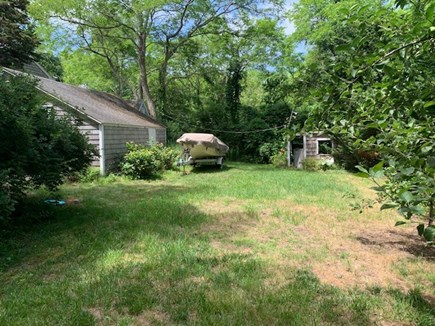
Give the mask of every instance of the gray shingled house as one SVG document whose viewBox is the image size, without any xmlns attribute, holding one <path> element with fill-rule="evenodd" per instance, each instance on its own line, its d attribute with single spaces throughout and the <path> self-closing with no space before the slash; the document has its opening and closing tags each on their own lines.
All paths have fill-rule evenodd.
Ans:
<svg viewBox="0 0 435 326">
<path fill-rule="evenodd" d="M 53 106 L 58 114 L 62 115 L 67 112 L 79 118 L 81 122 L 79 128 L 88 138 L 90 143 L 96 146 L 100 156 L 95 158 L 94 165 L 100 167 L 101 174 L 106 174 L 126 151 L 126 143 L 131 141 L 142 144 L 147 145 L 151 142 L 166 144 L 166 128 L 155 120 L 139 111 L 129 102 L 110 94 L 70 85 L 47 78 L 36 76 L 39 81 L 37 89 L 46 95 L 49 100 L 45 107 Z M 21 73 L 10 69 L 3 68 L 4 72 L 14 76 Z"/>
</svg>

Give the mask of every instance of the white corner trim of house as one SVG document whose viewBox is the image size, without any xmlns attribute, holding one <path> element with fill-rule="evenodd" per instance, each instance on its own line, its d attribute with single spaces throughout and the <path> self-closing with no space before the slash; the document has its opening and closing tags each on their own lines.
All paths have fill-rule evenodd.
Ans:
<svg viewBox="0 0 435 326">
<path fill-rule="evenodd" d="M 105 144 L 104 135 L 104 126 L 103 124 L 99 124 L 99 145 L 100 165 L 100 175 L 104 176 L 106 173 L 106 168 L 105 151 L 105 147 L 104 142 Z"/>
</svg>

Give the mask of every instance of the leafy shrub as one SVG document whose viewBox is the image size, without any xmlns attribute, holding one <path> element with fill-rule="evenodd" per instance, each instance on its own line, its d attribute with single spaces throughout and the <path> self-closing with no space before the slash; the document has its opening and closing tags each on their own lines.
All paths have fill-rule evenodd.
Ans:
<svg viewBox="0 0 435 326">
<path fill-rule="evenodd" d="M 155 177 L 161 174 L 165 170 L 171 170 L 178 155 L 174 150 L 168 147 L 165 147 L 161 144 L 157 144 L 150 147 L 146 147 L 143 145 L 132 143 L 127 143 L 127 147 L 128 151 L 120 165 L 121 173 L 135 179 L 147 179 Z"/>
<path fill-rule="evenodd" d="M 259 148 L 259 154 L 262 163 L 272 163 L 272 157 L 280 152 L 280 151 L 283 147 L 283 142 L 281 141 L 279 142 L 267 143 L 263 143 Z"/>
<path fill-rule="evenodd" d="M 79 181 L 83 183 L 88 183 L 96 181 L 101 177 L 99 168 L 94 167 L 90 167 L 83 172 L 79 174 Z"/>
<path fill-rule="evenodd" d="M 74 183 L 79 182 L 84 183 L 88 183 L 96 181 L 101 177 L 99 168 L 95 167 L 90 167 L 85 170 L 80 172 L 78 172 L 73 175 L 67 177 L 67 181 L 70 182 Z"/>
<path fill-rule="evenodd" d="M 287 158 L 286 151 L 283 149 L 281 149 L 278 153 L 274 154 L 270 159 L 272 164 L 276 167 L 286 167 L 287 165 Z"/>
<path fill-rule="evenodd" d="M 0 222 L 10 215 L 14 210 L 14 209 L 16 202 L 13 198 L 13 193 L 10 193 L 9 188 L 5 179 L 6 173 L 3 172 L 5 171 L 0 171 L 0 184 Z"/>
<path fill-rule="evenodd" d="M 320 165 L 320 169 L 324 171 L 330 170 L 334 170 L 339 168 L 335 165 L 333 160 L 323 160 L 325 161 L 321 161 Z"/>
<path fill-rule="evenodd" d="M 309 158 L 305 158 L 302 162 L 302 166 L 304 170 L 309 171 L 318 171 L 320 167 L 319 161 L 315 158 L 307 157 Z"/>
<path fill-rule="evenodd" d="M 15 208 L 18 201 L 24 197 L 27 190 L 44 186 L 53 191 L 68 177 L 87 168 L 96 154 L 95 149 L 80 132 L 76 125 L 78 122 L 68 115 L 59 118 L 53 109 L 42 108 L 42 104 L 46 101 L 35 89 L 35 81 L 25 77 L 13 77 L 7 78 L 0 74 L 0 199 L 0 218 L 7 218 Z"/>
<path fill-rule="evenodd" d="M 163 163 L 164 170 L 169 170 L 173 169 L 174 165 L 179 155 L 179 153 L 172 148 L 163 146 L 163 144 L 157 144 L 156 146 L 152 147 L 153 151 L 154 149 L 159 156 L 160 154 L 160 158 Z"/>
<path fill-rule="evenodd" d="M 357 171 L 356 166 L 362 166 L 368 169 L 368 168 L 377 164 L 381 159 L 379 153 L 372 151 L 367 151 L 359 150 L 353 147 L 352 144 L 348 144 L 344 145 L 342 141 L 338 141 L 336 146 L 332 152 L 332 156 L 333 156 L 336 163 L 341 166 L 345 169 L 349 171 Z"/>
</svg>

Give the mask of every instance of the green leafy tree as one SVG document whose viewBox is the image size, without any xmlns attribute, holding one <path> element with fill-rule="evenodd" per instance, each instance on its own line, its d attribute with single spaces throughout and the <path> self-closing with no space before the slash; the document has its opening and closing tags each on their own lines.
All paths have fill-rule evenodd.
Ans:
<svg viewBox="0 0 435 326">
<path fill-rule="evenodd" d="M 380 162 L 371 168 L 359 166 L 361 176 L 372 178 L 376 183 L 378 177 L 386 176 L 386 182 L 377 186 L 381 196 L 386 202 L 382 209 L 397 207 L 406 219 L 416 219 L 419 224 L 419 233 L 429 241 L 433 241 L 434 200 L 435 196 L 435 118 L 434 111 L 435 105 L 433 89 L 434 85 L 435 4 L 431 1 L 397 1 L 395 6 L 379 1 L 361 3 L 353 1 L 321 1 L 308 0 L 300 2 L 294 13 L 300 20 L 299 38 L 305 38 L 312 48 L 301 70 L 308 80 L 316 79 L 317 83 L 311 87 L 305 83 L 310 103 L 320 103 L 314 107 L 308 127 L 326 130 L 350 150 L 372 155 Z"/>
<path fill-rule="evenodd" d="M 60 57 L 54 55 L 49 53 L 40 53 L 39 56 L 39 61 L 38 61 L 51 76 L 55 79 L 62 82 L 63 78 L 64 70 L 62 66 Z"/>
<path fill-rule="evenodd" d="M 137 98 L 144 100 L 152 116 L 157 116 L 156 105 L 160 104 L 162 111 L 166 113 L 167 103 L 167 92 L 170 61 L 186 46 L 193 40 L 204 35 L 225 33 L 228 20 L 237 20 L 238 13 L 251 11 L 259 9 L 256 1 L 249 0 L 213 1 L 207 0 L 195 1 L 191 0 L 175 1 L 156 0 L 152 1 L 136 0 L 123 1 L 81 0 L 76 1 L 66 0 L 37 0 L 32 3 L 32 12 L 35 17 L 52 25 L 58 23 L 59 28 L 64 28 L 65 23 L 72 27 L 74 37 L 68 37 L 75 45 L 92 53 L 103 59 L 110 68 L 114 80 L 118 81 L 121 90 L 129 84 L 130 79 L 129 70 L 132 65 L 136 67 L 138 73 L 135 80 L 137 87 L 133 87 L 133 92 Z M 149 78 L 157 71 L 157 85 L 153 86 Z M 155 101 L 157 94 L 159 101 Z"/>
<path fill-rule="evenodd" d="M 33 60 L 37 57 L 35 50 L 39 43 L 34 33 L 32 25 L 27 14 L 27 10 L 28 0 L 9 0 L 0 2 L 0 20 L 1 24 L 0 31 L 0 66 L 6 66 L 21 65 Z"/>
<path fill-rule="evenodd" d="M 96 154 L 95 150 L 74 124 L 70 115 L 61 118 L 56 116 L 54 109 L 42 108 L 45 99 L 37 94 L 35 88 L 37 82 L 23 77 L 11 77 L 7 78 L 3 73 L 0 77 L 0 205 L 0 220 L 11 214 L 19 200 L 25 196 L 27 190 L 37 188 L 43 185 L 53 190 L 62 183 L 64 178 L 84 169 L 90 165 L 92 158 Z"/>
</svg>

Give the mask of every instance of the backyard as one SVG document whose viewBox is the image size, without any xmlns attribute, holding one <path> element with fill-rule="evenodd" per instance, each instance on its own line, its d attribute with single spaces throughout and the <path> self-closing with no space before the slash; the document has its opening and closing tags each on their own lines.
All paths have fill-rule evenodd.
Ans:
<svg viewBox="0 0 435 326">
<path fill-rule="evenodd" d="M 185 175 L 175 171 L 167 172 L 161 179 L 150 181 L 134 181 L 112 176 L 90 183 L 69 183 L 60 188 L 59 198 L 68 199 L 70 204 L 60 207 L 43 204 L 50 194 L 45 191 L 34 193 L 23 210 L 21 219 L 9 231 L 1 230 L 0 256 L 0 325 L 112 325 L 165 325 L 178 324 L 219 325 L 435 325 L 435 249 L 427 247 L 412 226 L 394 227 L 395 222 L 402 219 L 392 210 L 380 211 L 378 203 L 372 209 L 352 210 L 351 206 L 376 197 L 370 182 L 343 171 L 310 172 L 280 169 L 265 165 L 229 163 L 223 170 L 199 169 Z"/>
</svg>

